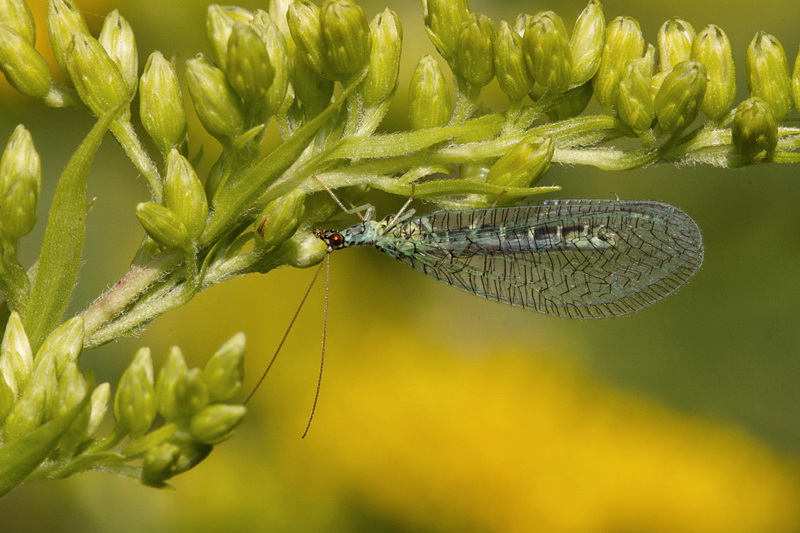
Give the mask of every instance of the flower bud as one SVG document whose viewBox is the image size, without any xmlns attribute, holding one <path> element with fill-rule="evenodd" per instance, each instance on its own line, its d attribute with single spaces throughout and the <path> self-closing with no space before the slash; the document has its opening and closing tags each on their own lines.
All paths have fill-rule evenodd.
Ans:
<svg viewBox="0 0 800 533">
<path fill-rule="evenodd" d="M 453 59 L 457 50 L 460 32 L 463 24 L 467 19 L 470 13 L 467 0 L 423 0 L 423 13 L 426 30 L 431 40 L 443 58 L 449 62 Z"/>
<path fill-rule="evenodd" d="M 120 104 L 129 99 L 130 93 L 128 85 L 122 75 L 116 62 L 110 58 L 108 54 L 98 41 L 88 35 L 76 32 L 69 52 L 67 69 L 76 91 L 81 99 L 97 117 L 100 117 Z M 127 120 L 130 116 L 130 111 L 127 106 L 120 119 Z"/>
<path fill-rule="evenodd" d="M 35 31 L 34 19 L 30 10 L 23 0 L 0 0 L 0 19 L 2 23 L 26 41 L 29 45 L 34 45 L 36 36 Z"/>
<path fill-rule="evenodd" d="M 777 144 L 778 138 L 778 123 L 766 103 L 758 97 L 751 97 L 737 105 L 731 129 L 733 142 L 746 161 L 751 162 L 757 159 L 770 157 Z"/>
<path fill-rule="evenodd" d="M 283 243 L 294 234 L 303 219 L 305 194 L 299 191 L 295 191 L 271 201 L 257 218 L 255 232 L 256 246 L 263 251 L 268 251 Z"/>
<path fill-rule="evenodd" d="M 213 65 L 201 54 L 187 61 L 187 85 L 199 119 L 207 131 L 216 137 L 229 139 L 236 138 L 244 129 L 244 119 L 239 103 L 239 98 L 229 84 L 223 71 Z"/>
<path fill-rule="evenodd" d="M 4 423 L 8 415 L 16 403 L 17 395 L 6 381 L 4 375 L 0 372 L 0 426 Z"/>
<path fill-rule="evenodd" d="M 20 124 L 12 135 L 0 159 L 0 238 L 12 242 L 29 233 L 36 223 L 36 206 L 41 186 L 41 163 L 30 133 Z"/>
<path fill-rule="evenodd" d="M 450 93 L 445 78 L 436 61 L 432 56 L 426 55 L 421 58 L 413 74 L 409 91 L 409 112 L 412 130 L 444 126 L 448 123 L 453 111 Z"/>
<path fill-rule="evenodd" d="M 245 337 L 243 333 L 237 333 L 221 346 L 207 362 L 203 371 L 203 377 L 208 387 L 211 402 L 216 402 L 228 400 L 236 394 L 241 387 L 244 374 L 243 361 L 244 363 Z"/>
<path fill-rule="evenodd" d="M 332 68 L 328 63 L 320 18 L 320 8 L 308 0 L 297 0 L 289 6 L 286 16 L 289 29 L 293 40 L 297 47 L 297 52 L 317 74 L 326 77 L 331 72 Z"/>
<path fill-rule="evenodd" d="M 290 74 L 288 48 L 285 38 L 278 27 L 270 18 L 266 12 L 259 10 L 255 13 L 252 26 L 258 33 L 264 44 L 274 73 L 273 79 L 263 99 L 263 111 L 266 117 L 279 113 L 284 106 L 288 106 L 291 101 L 288 87 Z"/>
<path fill-rule="evenodd" d="M 134 34 L 130 25 L 115 8 L 105 19 L 98 41 L 117 65 L 132 95 L 135 91 L 138 83 L 138 54 Z"/>
<path fill-rule="evenodd" d="M 791 83 L 792 87 L 792 92 L 794 100 L 795 106 L 798 109 L 800 109 L 800 48 L 798 54 L 795 60 Z"/>
<path fill-rule="evenodd" d="M 183 378 L 175 382 L 174 389 L 174 398 L 176 410 L 187 415 L 193 415 L 199 412 L 209 404 L 209 394 L 208 387 L 203 379 L 202 370 L 198 368 L 191 368 L 184 374 Z"/>
<path fill-rule="evenodd" d="M 178 443 L 170 442 L 165 442 L 151 448 L 144 454 L 142 470 L 142 483 L 154 487 L 163 487 L 167 479 L 190 469 L 204 459 L 212 451 L 212 446 L 192 441 L 183 441 Z"/>
<path fill-rule="evenodd" d="M 187 123 L 182 94 L 177 76 L 171 63 L 165 59 L 161 53 L 156 50 L 148 59 L 139 83 L 140 103 L 140 116 L 144 127 L 162 153 L 167 153 L 174 146 L 180 145 L 186 137 Z"/>
<path fill-rule="evenodd" d="M 19 314 L 15 311 L 10 314 L 0 348 L 0 376 L 3 376 L 15 396 L 19 394 L 26 389 L 33 369 L 33 357 L 31 347 Z"/>
<path fill-rule="evenodd" d="M 78 33 L 89 35 L 89 31 L 85 21 L 80 11 L 71 0 L 49 0 L 47 11 L 47 26 L 51 48 L 57 63 L 63 70 L 68 71 L 68 61 L 73 39 L 73 34 Z"/>
<path fill-rule="evenodd" d="M 66 414 L 81 402 L 87 394 L 87 387 L 86 382 L 79 370 L 76 363 L 71 362 L 66 366 L 58 384 L 58 393 L 55 413 L 55 416 L 59 417 Z M 89 412 L 87 409 L 83 427 L 88 423 L 88 416 Z M 85 428 L 79 428 L 80 433 Z"/>
<path fill-rule="evenodd" d="M 462 25 L 455 54 L 453 65 L 456 73 L 474 87 L 482 87 L 488 84 L 494 77 L 494 29 L 491 19 L 481 14 L 471 13 Z"/>
<path fill-rule="evenodd" d="M 513 30 L 506 21 L 501 21 L 496 37 L 494 61 L 495 73 L 500 87 L 512 102 L 519 102 L 529 93 L 533 86 L 533 79 L 529 73 L 523 53 L 523 38 Z"/>
<path fill-rule="evenodd" d="M 644 40 L 638 22 L 630 17 L 616 17 L 608 26 L 600 65 L 593 80 L 593 87 L 596 98 L 606 112 L 610 113 L 614 111 L 618 99 L 619 81 L 624 72 L 627 60 L 642 57 L 644 49 Z"/>
<path fill-rule="evenodd" d="M 242 420 L 246 412 L 246 408 L 241 405 L 216 404 L 207 407 L 202 411 L 193 417 L 190 424 L 192 434 L 199 442 L 207 444 L 217 444 L 227 439 L 232 436 L 234 430 Z"/>
<path fill-rule="evenodd" d="M 360 71 L 369 62 L 371 45 L 369 27 L 363 9 L 350 0 L 325 0 L 320 11 L 320 18 L 322 34 L 327 63 L 331 70 L 326 77 L 343 81 Z"/>
<path fill-rule="evenodd" d="M 773 36 L 760 31 L 753 39 L 747 49 L 746 60 L 748 86 L 751 94 L 762 99 L 769 108 L 776 119 L 780 121 L 789 113 L 792 104 L 791 85 L 788 62 L 784 49 L 778 40 Z"/>
<path fill-rule="evenodd" d="M 617 111 L 620 118 L 638 132 L 643 132 L 649 130 L 655 117 L 654 101 L 651 90 L 652 75 L 654 66 L 654 48 L 649 45 L 647 54 L 642 58 L 631 59 L 627 62 L 624 74 L 621 78 L 617 103 Z"/>
<path fill-rule="evenodd" d="M 659 30 L 657 38 L 658 49 L 659 67 L 659 71 L 670 71 L 674 66 L 683 61 L 691 59 L 692 47 L 696 34 L 694 29 L 691 24 L 678 18 L 672 18 L 664 23 Z"/>
<path fill-rule="evenodd" d="M 47 396 L 46 385 L 37 384 L 27 390 L 19 400 L 14 405 L 6 418 L 3 430 L 3 434 L 4 442 L 9 442 L 17 439 L 29 433 L 40 426 L 46 415 L 48 394 Z"/>
<path fill-rule="evenodd" d="M 486 177 L 486 182 L 506 188 L 529 187 L 536 183 L 548 171 L 554 150 L 554 144 L 550 138 L 545 139 L 537 136 L 532 136 L 525 139 L 513 147 L 493 164 Z"/>
<path fill-rule="evenodd" d="M 188 369 L 180 347 L 172 346 L 160 371 L 155 386 L 155 390 L 158 408 L 158 412 L 163 416 L 165 420 L 172 422 L 177 420 L 187 414 L 177 405 L 175 390 L 177 384 L 185 379 Z"/>
<path fill-rule="evenodd" d="M 529 70 L 536 82 L 546 88 L 549 94 L 553 95 L 562 93 L 568 88 L 572 74 L 572 59 L 568 36 L 562 20 L 554 13 L 549 11 L 539 13 L 533 17 L 525 31 L 523 42 L 523 47 Z"/>
<path fill-rule="evenodd" d="M 0 24 L 0 67 L 10 84 L 21 93 L 32 98 L 42 98 L 47 95 L 50 89 L 51 72 L 49 67 L 44 59 L 26 39 L 7 26 Z"/>
<path fill-rule="evenodd" d="M 253 17 L 250 12 L 242 8 L 234 6 L 223 6 L 212 4 L 207 8 L 206 25 L 207 35 L 211 45 L 213 61 L 224 71 L 227 71 L 227 64 L 229 40 L 233 27 L 236 23 L 242 23 L 246 25 L 250 23 Z"/>
<path fill-rule="evenodd" d="M 167 158 L 167 165 L 164 190 L 166 207 L 170 209 L 181 221 L 185 227 L 189 237 L 193 239 L 199 236 L 205 227 L 208 211 L 208 206 L 204 187 L 191 165 L 176 149 L 172 149 Z"/>
<path fill-rule="evenodd" d="M 120 380 L 114 401 L 114 415 L 118 425 L 124 430 L 129 432 L 134 438 L 144 435 L 152 425 L 157 410 L 155 392 L 153 386 L 153 369 L 150 349 L 142 348 L 137 351 L 131 364 L 124 372 Z"/>
<path fill-rule="evenodd" d="M 671 72 L 665 78 L 654 100 L 656 117 L 661 130 L 667 133 L 672 133 L 687 127 L 696 119 L 706 88 L 706 77 L 704 65 L 694 61 L 685 61 L 675 66 Z"/>
<path fill-rule="evenodd" d="M 370 24 L 370 32 L 372 45 L 370 50 L 369 69 L 362 92 L 365 106 L 374 107 L 390 98 L 394 93 L 397 87 L 402 46 L 402 28 L 397 14 L 387 8 L 375 17 Z"/>
<path fill-rule="evenodd" d="M 701 109 L 710 120 L 719 120 L 728 110 L 733 103 L 736 91 L 735 67 L 730 40 L 721 28 L 714 25 L 709 25 L 700 32 L 695 39 L 692 49 L 692 59 L 705 65 L 707 78 L 707 87 Z"/>
<path fill-rule="evenodd" d="M 231 33 L 228 46 L 227 71 L 227 79 L 247 107 L 251 109 L 256 113 L 262 112 L 266 93 L 273 81 L 275 72 L 270 61 L 269 55 L 262 39 L 255 30 L 242 23 L 236 23 Z"/>
<path fill-rule="evenodd" d="M 110 396 L 110 387 L 108 383 L 102 383 L 93 390 L 90 401 L 90 411 L 89 422 L 86 429 L 86 436 L 94 435 L 99 428 L 102 422 L 108 407 L 108 400 Z"/>
<path fill-rule="evenodd" d="M 310 231 L 297 232 L 297 233 L 282 246 L 287 249 L 287 264 L 297 268 L 307 268 L 319 264 L 325 256 L 327 252 L 327 245 Z"/>
<path fill-rule="evenodd" d="M 136 210 L 136 214 L 145 230 L 152 239 L 162 245 L 169 247 L 178 247 L 186 249 L 192 244 L 186 227 L 182 221 L 174 211 L 162 205 L 151 202 L 144 202 L 137 205 Z"/>
<path fill-rule="evenodd" d="M 588 105 L 593 95 L 592 87 L 590 82 L 587 82 L 582 85 L 571 89 L 562 95 L 558 104 L 546 111 L 548 116 L 553 122 L 564 120 L 575 117 L 583 112 Z"/>
<path fill-rule="evenodd" d="M 296 97 L 302 104 L 307 120 L 312 118 L 318 114 L 330 104 L 333 95 L 334 83 L 330 80 L 325 78 L 307 63 L 305 55 L 297 48 L 293 68 L 292 84 Z"/>
<path fill-rule="evenodd" d="M 84 337 L 84 321 L 80 315 L 68 320 L 51 332 L 43 342 L 36 355 L 36 360 L 47 357 L 52 357 L 55 363 L 57 375 L 60 376 L 69 363 L 77 363 L 79 357 L 82 352 Z"/>
<path fill-rule="evenodd" d="M 590 0 L 589 3 L 579 16 L 574 26 L 569 45 L 573 64 L 571 78 L 571 85 L 581 85 L 592 79 L 599 67 L 605 39 L 605 19 L 600 0 Z"/>
</svg>

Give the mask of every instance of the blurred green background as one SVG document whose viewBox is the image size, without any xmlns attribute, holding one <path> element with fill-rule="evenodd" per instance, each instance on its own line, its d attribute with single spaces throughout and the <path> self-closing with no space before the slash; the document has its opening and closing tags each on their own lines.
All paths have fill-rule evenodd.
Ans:
<svg viewBox="0 0 800 533">
<path fill-rule="evenodd" d="M 572 321 L 543 316 L 484 301 L 443 285 L 368 249 L 349 250 L 333 256 L 327 361 L 320 403 L 309 438 L 300 439 L 311 405 L 319 363 L 322 292 L 318 286 L 235 438 L 216 449 L 198 468 L 175 479 L 175 491 L 156 491 L 100 473 L 21 487 L 0 501 L 2 531 L 344 531 L 763 532 L 800 531 L 800 288 L 800 167 L 776 164 L 737 170 L 667 166 L 622 173 L 554 166 L 544 181 L 565 187 L 559 197 L 657 199 L 681 206 L 699 222 L 706 242 L 706 264 L 697 277 L 676 295 L 635 315 L 614 320 Z M 86 354 L 82 363 L 113 384 L 137 347 L 146 344 L 161 358 L 171 344 L 179 344 L 196 366 L 237 330 L 248 334 L 248 383 L 262 372 L 311 277 L 311 271 L 285 270 L 224 283 L 162 318 L 138 338 L 124 340 Z M 98 156 L 89 183 L 97 201 L 90 215 L 86 262 L 73 310 L 77 312 L 124 273 L 142 233 L 132 208 L 146 197 L 145 186 L 110 138 Z M 699 29 L 711 22 L 724 28 L 734 45 L 740 95 L 745 95 L 744 52 L 755 31 L 764 30 L 779 38 L 793 63 L 800 41 L 800 3 L 775 0 L 736 2 L 604 2 L 607 19 L 626 14 L 639 20 L 649 43 L 664 20 L 679 15 Z M 117 7 L 136 30 L 141 64 L 153 49 L 185 59 L 206 50 L 203 1 L 97 0 L 78 2 L 95 31 L 108 11 Z M 47 110 L 3 87 L 0 105 L 0 139 L 6 140 L 18 122 L 30 128 L 43 159 L 45 186 L 39 214 L 43 221 L 56 178 L 93 120 L 76 112 Z M 416 60 L 433 49 L 425 36 L 418 2 L 363 2 L 369 19 L 387 5 L 400 14 L 405 36 L 401 89 L 386 128 L 406 129 L 405 91 Z M 471 0 L 471 7 L 500 21 L 523 11 L 556 10 L 571 27 L 584 1 L 496 2 Z M 506 101 L 493 84 L 484 93 L 489 104 L 501 109 Z M 192 139 L 213 153 L 213 140 L 202 137 L 195 123 Z M 41 230 L 27 239 L 32 259 Z M 45 0 L 30 3 L 42 20 Z"/>
</svg>

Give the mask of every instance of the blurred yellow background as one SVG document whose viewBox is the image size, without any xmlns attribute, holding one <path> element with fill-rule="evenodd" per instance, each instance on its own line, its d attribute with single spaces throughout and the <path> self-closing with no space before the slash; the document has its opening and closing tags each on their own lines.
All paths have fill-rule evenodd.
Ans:
<svg viewBox="0 0 800 533">
<path fill-rule="evenodd" d="M 273 371 L 256 396 L 238 433 L 194 470 L 175 479 L 175 491 L 158 491 L 100 473 L 21 487 L 0 502 L 3 532 L 326 531 L 754 532 L 800 532 L 800 206 L 800 166 L 766 165 L 742 170 L 661 167 L 623 173 L 554 166 L 544 181 L 564 186 L 560 197 L 656 199 L 679 205 L 698 221 L 707 243 L 706 264 L 697 277 L 676 295 L 631 317 L 588 322 L 556 319 L 494 304 L 451 289 L 365 248 L 333 255 L 328 349 L 320 402 L 310 436 L 300 440 L 311 406 L 319 363 L 322 291 L 316 287 Z M 237 330 L 248 334 L 248 384 L 262 372 L 313 273 L 287 269 L 224 283 L 159 320 L 139 338 L 121 341 L 86 354 L 82 363 L 113 384 L 137 347 L 148 344 L 159 357 L 177 343 L 197 366 Z M 74 308 L 75 313 L 124 273 L 141 234 L 132 206 L 146 199 L 144 184 L 110 138 L 99 153 L 90 181 L 97 202 L 90 216 L 86 262 Z M 626 14 L 638 19 L 650 43 L 665 19 L 679 15 L 699 29 L 711 22 L 724 28 L 734 45 L 741 96 L 745 94 L 744 52 L 754 32 L 762 29 L 779 37 L 793 63 L 799 45 L 800 3 L 785 1 L 642 2 L 604 1 L 607 19 Z M 78 1 L 95 30 L 109 10 L 118 7 L 136 31 L 142 65 L 152 49 L 184 59 L 205 50 L 205 3 L 196 1 Z M 0 139 L 6 140 L 17 122 L 29 127 L 43 159 L 45 181 L 40 216 L 43 221 L 56 176 L 93 121 L 75 112 L 47 110 L 3 88 L 0 104 Z M 434 50 L 425 36 L 418 3 L 395 1 L 363 2 L 369 19 L 386 5 L 400 13 L 405 39 L 401 89 L 386 128 L 405 129 L 404 92 L 417 58 Z M 570 26 L 585 2 L 575 0 L 527 3 L 472 1 L 471 7 L 494 18 L 512 20 L 519 11 L 556 10 Z M 192 141 L 213 153 L 213 140 L 202 137 L 196 124 Z M 498 109 L 506 102 L 492 85 L 485 98 Z M 26 244 L 34 251 L 39 230 Z M 30 3 L 43 13 L 44 0 Z"/>
</svg>

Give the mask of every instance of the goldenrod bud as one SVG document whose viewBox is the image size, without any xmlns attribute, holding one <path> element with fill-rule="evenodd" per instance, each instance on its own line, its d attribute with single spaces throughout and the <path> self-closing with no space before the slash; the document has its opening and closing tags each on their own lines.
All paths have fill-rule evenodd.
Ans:
<svg viewBox="0 0 800 533">
<path fill-rule="evenodd" d="M 25 40 L 29 45 L 34 45 L 36 36 L 35 31 L 34 20 L 30 10 L 23 0 L 0 0 L 0 20 L 2 24 L 8 27 Z"/>
<path fill-rule="evenodd" d="M 199 236 L 205 227 L 208 211 L 208 206 L 204 187 L 190 163 L 176 149 L 172 149 L 167 158 L 167 167 L 166 171 L 164 195 L 166 207 L 170 209 L 182 222 L 188 233 L 189 238 L 195 238 Z"/>
<path fill-rule="evenodd" d="M 248 11 L 242 8 L 234 6 L 221 6 L 217 4 L 208 6 L 206 20 L 206 29 L 212 51 L 212 57 L 217 65 L 225 72 L 227 68 L 228 49 L 230 36 L 234 25 L 237 23 L 249 24 L 252 20 L 252 14 Z"/>
<path fill-rule="evenodd" d="M 494 163 L 486 176 L 486 182 L 506 188 L 521 187 L 529 187 L 536 183 L 549 169 L 554 150 L 554 144 L 550 138 L 545 139 L 537 136 L 532 136 L 525 139 L 513 147 Z"/>
<path fill-rule="evenodd" d="M 627 62 L 624 74 L 621 78 L 617 103 L 617 111 L 620 118 L 638 132 L 647 131 L 651 126 L 655 116 L 654 101 L 651 90 L 651 86 L 654 63 L 654 48 L 650 46 L 646 55 L 642 58 L 632 59 Z"/>
<path fill-rule="evenodd" d="M 776 147 L 778 139 L 778 123 L 767 104 L 758 97 L 751 97 L 737 105 L 731 129 L 733 142 L 746 161 L 751 162 L 760 158 L 768 158 Z"/>
<path fill-rule="evenodd" d="M 108 54 L 98 41 L 88 35 L 75 32 L 68 58 L 67 69 L 76 91 L 81 99 L 97 117 L 101 117 L 107 112 L 115 108 L 121 103 L 129 99 L 130 90 L 117 64 Z M 131 112 L 127 106 L 121 114 L 121 120 L 128 120 Z"/>
<path fill-rule="evenodd" d="M 570 85 L 582 85 L 591 79 L 599 69 L 605 38 L 605 19 L 601 2 L 597 0 L 590 0 L 577 19 L 571 36 L 569 45 L 573 64 Z"/>
<path fill-rule="evenodd" d="M 295 191 L 271 201 L 256 219 L 255 232 L 256 247 L 264 251 L 268 251 L 279 245 L 292 236 L 300 225 L 304 212 L 305 193 Z"/>
<path fill-rule="evenodd" d="M 102 383 L 93 390 L 90 401 L 90 409 L 89 422 L 86 429 L 86 435 L 93 435 L 99 428 L 103 420 L 108 407 L 108 400 L 110 396 L 110 387 L 108 383 Z"/>
<path fill-rule="evenodd" d="M 0 425 L 2 425 L 16 402 L 17 396 L 5 379 L 4 375 L 0 372 Z"/>
<path fill-rule="evenodd" d="M 82 401 L 87 393 L 87 385 L 75 362 L 70 362 L 65 368 L 63 373 L 59 380 L 55 416 L 60 416 L 66 414 Z M 87 409 L 84 424 L 88 423 L 89 410 Z M 80 432 L 84 429 L 80 427 Z"/>
<path fill-rule="evenodd" d="M 288 89 L 290 74 L 288 48 L 285 38 L 278 26 L 273 22 L 268 14 L 261 10 L 256 10 L 252 26 L 258 33 L 264 43 L 274 74 L 273 79 L 263 99 L 263 111 L 266 116 L 274 115 L 290 102 L 289 97 L 291 93 Z"/>
<path fill-rule="evenodd" d="M 228 400 L 238 392 L 242 384 L 244 373 L 244 360 L 245 338 L 244 333 L 237 333 L 222 345 L 207 362 L 203 371 L 203 377 L 208 387 L 211 402 L 216 402 Z"/>
<path fill-rule="evenodd" d="M 82 351 L 84 336 L 84 322 L 82 316 L 77 316 L 68 320 L 51 332 L 43 342 L 36 355 L 36 360 L 48 357 L 52 357 L 55 364 L 55 368 L 58 376 L 62 374 L 64 370 L 69 363 L 77 363 L 79 357 Z"/>
<path fill-rule="evenodd" d="M 299 268 L 307 268 L 311 266 L 316 265 L 322 260 L 327 252 L 327 245 L 310 231 L 296 232 L 295 235 L 283 245 L 287 250 L 287 264 Z"/>
<path fill-rule="evenodd" d="M 665 78 L 654 100 L 656 117 L 661 130 L 667 133 L 673 133 L 690 125 L 696 119 L 706 88 L 706 77 L 704 65 L 694 61 L 685 61 L 675 66 L 671 72 Z"/>
<path fill-rule="evenodd" d="M 209 401 L 209 394 L 208 387 L 203 379 L 202 370 L 198 368 L 191 368 L 184 374 L 182 379 L 176 381 L 173 391 L 175 404 L 178 411 L 187 415 L 193 415 L 198 413 L 208 405 Z"/>
<path fill-rule="evenodd" d="M 730 40 L 722 29 L 714 25 L 709 25 L 700 32 L 695 39 L 692 49 L 692 59 L 703 64 L 706 68 L 707 86 L 701 109 L 710 120 L 718 120 L 726 113 L 734 101 L 736 90 L 735 67 Z"/>
<path fill-rule="evenodd" d="M 179 419 L 187 414 L 177 405 L 175 389 L 176 384 L 184 380 L 187 372 L 188 368 L 182 353 L 179 347 L 173 345 L 168 353 L 156 380 L 155 391 L 158 411 L 166 420 L 171 422 Z"/>
<path fill-rule="evenodd" d="M 4 442 L 10 442 L 29 433 L 41 425 L 47 414 L 47 404 L 48 396 L 45 384 L 36 384 L 28 389 L 16 403 L 14 404 L 6 418 L 3 430 L 3 436 Z"/>
<path fill-rule="evenodd" d="M 49 0 L 47 12 L 47 26 L 50 42 L 54 57 L 59 66 L 66 71 L 68 67 L 68 60 L 74 32 L 89 35 L 88 27 L 80 11 L 71 0 Z"/>
<path fill-rule="evenodd" d="M 457 50 L 460 30 L 470 13 L 467 0 L 423 0 L 423 13 L 426 30 L 431 40 L 443 58 L 449 62 L 453 59 Z"/>
<path fill-rule="evenodd" d="M 600 65 L 593 80 L 593 87 L 596 98 L 606 112 L 613 112 L 617 103 L 619 88 L 619 81 L 624 72 L 626 62 L 630 59 L 640 58 L 643 54 L 644 48 L 644 40 L 638 22 L 630 17 L 616 17 L 608 26 Z"/>
<path fill-rule="evenodd" d="M 31 231 L 36 222 L 36 206 L 41 186 L 41 163 L 30 133 L 20 124 L 12 135 L 0 159 L 0 238 L 13 243 Z"/>
<path fill-rule="evenodd" d="M 306 115 L 306 119 L 310 119 L 317 115 L 329 105 L 333 96 L 334 82 L 324 77 L 315 69 L 307 63 L 305 54 L 298 48 L 295 53 L 295 58 L 292 73 L 292 85 L 297 99 L 301 102 Z"/>
<path fill-rule="evenodd" d="M 15 396 L 23 391 L 27 387 L 33 368 L 33 357 L 31 347 L 19 314 L 15 310 L 9 317 L 0 348 L 0 376 L 4 377 L 6 382 Z"/>
<path fill-rule="evenodd" d="M 452 65 L 456 73 L 474 87 L 482 87 L 489 83 L 494 77 L 494 29 L 491 19 L 481 14 L 471 13 L 462 25 Z"/>
<path fill-rule="evenodd" d="M 140 113 L 142 124 L 161 152 L 166 153 L 174 146 L 180 145 L 185 138 L 187 130 L 187 123 L 182 94 L 177 76 L 171 63 L 165 59 L 161 53 L 156 50 L 148 59 L 139 83 Z"/>
<path fill-rule="evenodd" d="M 420 129 L 444 126 L 448 123 L 453 112 L 450 93 L 445 78 L 435 59 L 428 54 L 421 58 L 413 74 L 409 91 L 409 112 L 412 129 Z"/>
<path fill-rule="evenodd" d="M 501 21 L 497 34 L 495 45 L 494 64 L 496 77 L 501 88 L 512 102 L 520 102 L 532 89 L 534 80 L 529 73 L 523 53 L 523 44 L 522 37 L 511 28 L 507 22 Z"/>
<path fill-rule="evenodd" d="M 795 60 L 792 78 L 791 82 L 792 88 L 792 92 L 796 108 L 800 110 L 800 48 L 798 54 Z"/>
<path fill-rule="evenodd" d="M 26 39 L 7 26 L 0 23 L 0 67 L 11 85 L 23 94 L 35 98 L 42 98 L 49 92 L 51 75 L 50 69 L 45 60 Z"/>
<path fill-rule="evenodd" d="M 124 372 L 119 382 L 114 401 L 114 415 L 118 425 L 134 437 L 143 436 L 150 428 L 157 412 L 155 392 L 153 386 L 153 369 L 150 349 L 142 348 L 137 351 L 131 364 Z"/>
<path fill-rule="evenodd" d="M 344 81 L 361 70 L 369 62 L 371 45 L 369 27 L 363 9 L 350 0 L 325 0 L 320 11 L 320 18 L 322 34 L 327 63 L 331 70 L 327 75 L 333 79 Z"/>
<path fill-rule="evenodd" d="M 374 107 L 391 97 L 396 90 L 398 79 L 402 46 L 402 28 L 397 14 L 387 8 L 370 22 L 370 32 L 372 45 L 370 50 L 369 69 L 362 92 L 364 103 L 367 107 Z"/>
<path fill-rule="evenodd" d="M 106 17 L 98 40 L 108 54 L 116 63 L 132 94 L 136 89 L 138 81 L 138 54 L 134 34 L 130 25 L 115 9 Z"/>
<path fill-rule="evenodd" d="M 751 95 L 761 98 L 771 111 L 774 117 L 780 121 L 789 113 L 792 104 L 791 85 L 788 62 L 784 49 L 780 43 L 775 37 L 764 32 L 758 32 L 749 45 L 746 54 L 746 63 L 748 84 Z"/>
<path fill-rule="evenodd" d="M 526 28 L 523 40 L 523 49 L 530 73 L 536 82 L 546 88 L 549 94 L 554 95 L 562 93 L 569 87 L 572 74 L 572 59 L 567 32 L 561 18 L 552 11 L 537 13 Z"/>
<path fill-rule="evenodd" d="M 246 408 L 241 405 L 237 405 L 215 404 L 207 407 L 192 418 L 190 425 L 192 434 L 199 442 L 207 444 L 217 444 L 227 439 L 232 435 L 234 430 L 242 420 L 246 412 Z"/>
<path fill-rule="evenodd" d="M 659 71 L 670 71 L 674 66 L 683 61 L 691 59 L 693 42 L 697 33 L 689 22 L 676 18 L 672 18 L 664 23 L 659 30 L 657 38 L 659 66 Z"/>
<path fill-rule="evenodd" d="M 267 91 L 272 83 L 275 74 L 266 48 L 261 38 L 255 30 L 243 23 L 237 23 L 233 26 L 228 45 L 227 72 L 227 79 L 243 101 L 246 107 L 257 113 L 263 113 L 263 107 Z"/>
<path fill-rule="evenodd" d="M 187 248 L 192 244 L 187 230 L 184 224 L 178 216 L 170 209 L 162 205 L 151 202 L 137 204 L 136 210 L 136 214 L 145 230 L 151 238 L 160 244 L 168 247 L 177 246 L 175 247 Z"/>
<path fill-rule="evenodd" d="M 582 113 L 590 102 L 593 95 L 592 87 L 590 82 L 587 82 L 582 85 L 571 89 L 565 93 L 558 104 L 546 111 L 551 121 L 559 121 L 574 117 Z"/>
<path fill-rule="evenodd" d="M 239 135 L 244 129 L 244 120 L 237 95 L 229 84 L 223 71 L 213 65 L 201 54 L 187 61 L 187 85 L 199 119 L 207 131 L 218 138 L 232 139 Z"/>
<path fill-rule="evenodd" d="M 178 465 L 181 455 L 181 448 L 177 445 L 170 442 L 165 442 L 149 449 L 144 455 L 142 469 L 142 483 L 149 486 L 158 487 L 162 487 L 165 481 L 178 473 Z"/>
<path fill-rule="evenodd" d="M 287 23 L 293 40 L 297 47 L 297 51 L 311 68 L 319 75 L 327 77 L 332 68 L 327 62 L 327 58 L 320 19 L 320 8 L 309 0 L 298 0 L 289 6 L 286 15 Z"/>
</svg>

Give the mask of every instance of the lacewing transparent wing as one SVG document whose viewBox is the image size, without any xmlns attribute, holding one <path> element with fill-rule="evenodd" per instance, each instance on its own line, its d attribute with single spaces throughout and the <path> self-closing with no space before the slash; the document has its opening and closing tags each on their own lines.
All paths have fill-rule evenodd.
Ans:
<svg viewBox="0 0 800 533">
<path fill-rule="evenodd" d="M 530 206 L 435 212 L 412 219 L 413 210 L 378 221 L 370 219 L 341 231 L 318 231 L 317 235 L 327 243 L 330 250 L 359 245 L 372 246 L 421 272 L 472 294 L 517 307 L 558 316 L 576 318 L 603 318 L 624 315 L 652 304 L 672 293 L 692 277 L 702 265 L 704 251 L 701 234 L 697 224 L 679 208 L 661 202 L 613 200 L 558 200 Z"/>
</svg>

